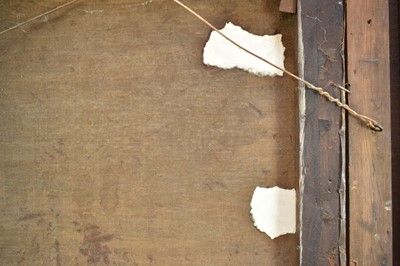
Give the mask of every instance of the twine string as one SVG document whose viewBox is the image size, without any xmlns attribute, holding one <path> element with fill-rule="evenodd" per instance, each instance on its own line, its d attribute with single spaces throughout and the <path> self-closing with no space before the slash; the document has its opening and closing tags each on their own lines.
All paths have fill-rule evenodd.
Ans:
<svg viewBox="0 0 400 266">
<path fill-rule="evenodd" d="M 308 88 L 315 91 L 320 95 L 324 97 L 329 101 L 346 110 L 352 115 L 361 121 L 365 123 L 365 125 L 375 131 L 383 131 L 383 127 L 370 117 L 363 115 L 359 114 L 348 105 L 344 103 L 342 103 L 339 99 L 335 98 L 326 91 L 320 87 L 318 87 L 303 79 L 283 68 L 256 54 L 237 43 L 230 38 L 201 16 L 197 13 L 184 4 L 177 0 L 173 0 L 178 4 L 184 8 L 208 26 L 237 47 L 251 55 L 257 58 L 279 70 L 283 72 L 302 83 Z M 337 85 L 335 86 L 341 89 L 345 89 L 341 86 Z"/>
<path fill-rule="evenodd" d="M 315 91 L 320 95 L 326 98 L 327 100 L 348 111 L 348 113 L 352 115 L 358 119 L 366 124 L 366 126 L 376 131 L 383 131 L 383 127 L 370 117 L 363 115 L 359 114 L 348 105 L 335 98 L 322 88 L 316 86 L 285 69 L 256 54 L 235 42 L 223 33 L 213 25 L 194 11 L 179 1 L 177 0 L 173 0 L 178 4 L 184 8 L 195 16 L 227 40 L 242 50 L 264 62 L 283 72 L 302 83 L 308 88 Z M 47 15 L 67 6 L 76 2 L 80 0 L 73 0 L 58 6 L 48 11 L 27 20 L 7 29 L 0 32 L 0 35 L 4 34 L 10 31 L 20 27 L 37 19 L 43 16 Z M 341 86 L 333 84 L 337 88 L 344 90 L 348 92 L 349 91 Z"/>
</svg>

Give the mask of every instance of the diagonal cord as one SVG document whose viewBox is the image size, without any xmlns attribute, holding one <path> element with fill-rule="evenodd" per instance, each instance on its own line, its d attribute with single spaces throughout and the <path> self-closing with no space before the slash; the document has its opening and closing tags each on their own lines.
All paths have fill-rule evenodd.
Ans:
<svg viewBox="0 0 400 266">
<path fill-rule="evenodd" d="M 56 7 L 46 12 L 29 19 L 23 22 L 16 24 L 16 25 L 9 28 L 0 32 L 0 35 L 4 34 L 10 31 L 20 27 L 41 17 L 47 15 L 56 11 L 69 5 L 74 3 L 75 2 L 80 1 L 78 0 L 73 0 L 66 3 Z"/>
<path fill-rule="evenodd" d="M 179 1 L 177 0 L 173 0 L 178 4 L 184 8 L 195 16 L 212 29 L 218 33 L 227 40 L 242 50 L 257 58 L 279 70 L 283 72 L 302 83 L 306 85 L 306 87 L 317 92 L 320 95 L 324 97 L 329 101 L 337 105 L 337 106 L 346 110 L 352 115 L 358 119 L 365 123 L 365 125 L 373 130 L 378 132 L 383 131 L 383 127 L 374 120 L 367 116 L 359 114 L 348 105 L 344 103 L 342 103 L 339 99 L 335 98 L 325 91 L 320 87 L 318 87 L 288 71 L 286 69 L 282 68 L 262 57 L 256 54 L 235 42 L 209 22 L 194 11 Z"/>
</svg>

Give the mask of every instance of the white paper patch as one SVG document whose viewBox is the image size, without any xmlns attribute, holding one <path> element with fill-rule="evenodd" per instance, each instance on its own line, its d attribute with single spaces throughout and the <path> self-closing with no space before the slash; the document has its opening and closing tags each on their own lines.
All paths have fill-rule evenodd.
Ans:
<svg viewBox="0 0 400 266">
<path fill-rule="evenodd" d="M 265 233 L 273 239 L 281 235 L 290 233 L 294 234 L 296 231 L 296 193 L 295 189 L 283 189 L 276 186 L 272 188 L 265 188 L 257 187 L 254 191 L 250 206 L 252 207 L 250 212 L 253 218 L 254 224 L 260 231 Z"/>
<path fill-rule="evenodd" d="M 223 69 L 227 69 L 238 68 L 259 76 L 282 76 L 283 72 L 240 49 L 227 40 L 216 32 L 214 30 L 210 36 L 209 40 L 204 48 L 203 59 L 204 64 L 219 67 Z M 231 39 L 252 52 L 273 63 L 284 69 L 284 54 L 285 48 L 281 40 L 283 35 L 279 34 L 270 36 L 269 35 L 259 36 L 252 34 L 229 22 L 225 26 L 221 31 Z"/>
</svg>

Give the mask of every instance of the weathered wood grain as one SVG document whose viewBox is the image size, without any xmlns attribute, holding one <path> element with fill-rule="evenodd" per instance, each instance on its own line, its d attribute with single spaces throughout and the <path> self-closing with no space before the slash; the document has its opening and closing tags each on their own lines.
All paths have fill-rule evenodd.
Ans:
<svg viewBox="0 0 400 266">
<path fill-rule="evenodd" d="M 392 234 L 391 219 L 391 137 L 390 114 L 390 79 L 388 5 L 388 1 L 363 1 L 362 6 L 359 1 L 347 1 L 347 18 L 348 36 L 347 40 L 348 52 L 348 77 L 352 92 L 349 98 L 349 104 L 361 112 L 372 116 L 383 125 L 384 131 L 380 133 L 372 132 L 350 117 L 349 122 L 349 202 L 349 253 L 350 265 L 392 265 L 392 246 L 391 238 Z"/>
<path fill-rule="evenodd" d="M 340 199 L 339 190 L 342 186 L 341 179 L 342 175 L 340 129 L 341 131 L 341 111 L 334 105 L 330 103 L 312 91 L 303 89 L 300 97 L 301 105 L 300 138 L 301 146 L 300 150 L 301 176 L 300 185 L 302 190 L 301 209 L 301 231 L 300 248 L 302 265 L 339 265 L 340 250 L 340 235 L 341 231 L 340 218 Z M 325 0 L 316 0 L 314 1 L 301 1 L 298 9 L 300 22 L 300 47 L 303 47 L 303 51 L 299 51 L 303 66 L 303 75 L 306 80 L 323 88 L 330 80 L 341 85 L 343 78 L 343 47 L 344 27 L 343 6 L 341 2 Z M 331 87 L 326 87 L 327 91 L 335 97 L 340 97 L 340 91 Z"/>
<path fill-rule="evenodd" d="M 289 78 L 260 78 L 238 70 L 226 71 L 202 65 L 202 49 L 210 33 L 209 29 L 171 1 L 122 1 L 86 1 L 0 37 L 0 264 L 5 265 L 240 265 L 298 265 L 298 235 L 288 235 L 272 240 L 254 228 L 249 213 L 251 195 L 256 186 L 298 187 L 298 169 L 297 84 Z M 296 72 L 296 29 L 294 17 L 278 11 L 279 1 L 199 1 L 190 0 L 186 3 L 221 28 L 228 20 L 256 34 L 283 33 L 287 69 Z M 4 28 L 56 5 L 54 1 L 22 1 L 7 1 L 1 6 L 0 27 Z"/>
</svg>

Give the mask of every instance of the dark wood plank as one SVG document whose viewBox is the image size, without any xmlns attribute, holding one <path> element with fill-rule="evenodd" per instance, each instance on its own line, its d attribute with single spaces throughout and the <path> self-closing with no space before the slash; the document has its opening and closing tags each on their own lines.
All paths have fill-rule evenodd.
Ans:
<svg viewBox="0 0 400 266">
<path fill-rule="evenodd" d="M 391 137 L 390 114 L 390 75 L 388 1 L 379 1 L 367 0 L 362 3 L 353 0 L 347 2 L 347 18 L 348 36 L 347 40 L 348 52 L 348 78 L 351 85 L 352 92 L 349 98 L 350 105 L 360 112 L 372 116 L 383 125 L 384 131 L 380 133 L 375 133 L 365 127 L 353 118 L 349 117 L 349 222 L 349 253 L 350 265 L 392 265 L 391 191 Z"/>
<path fill-rule="evenodd" d="M 0 265 L 7 265 L 150 265 L 298 265 L 298 235 L 288 235 L 272 240 L 253 226 L 249 213 L 249 204 L 255 186 L 298 188 L 298 113 L 297 84 L 291 78 L 260 78 L 238 70 L 227 71 L 202 65 L 202 51 L 211 31 L 171 0 L 143 1 L 82 1 L 75 6 L 0 37 Z M 296 30 L 294 17 L 278 11 L 279 1 L 205 1 L 187 0 L 186 3 L 219 27 L 230 21 L 256 34 L 282 33 L 285 47 L 286 67 L 291 71 L 296 72 Z M 18 21 L 18 16 L 30 17 L 53 6 L 53 1 L 26 1 L 20 0 L 1 5 L 0 27 L 5 28 Z"/>
<path fill-rule="evenodd" d="M 391 94 L 391 117 L 392 151 L 392 207 L 393 219 L 392 223 L 393 227 L 393 250 L 400 250 L 400 173 L 400 8 L 398 0 L 391 0 L 389 8 L 390 24 L 390 54 Z M 400 252 L 393 252 L 393 263 L 395 264 L 400 262 Z"/>
<path fill-rule="evenodd" d="M 339 263 L 340 251 L 340 194 L 342 170 L 341 165 L 341 145 L 339 133 L 341 129 L 341 111 L 335 106 L 307 89 L 301 98 L 301 119 L 300 123 L 301 149 L 300 159 L 301 167 L 301 186 L 303 190 L 301 202 L 301 257 L 301 265 L 335 265 Z M 300 18 L 300 23 L 299 27 L 302 33 L 300 41 L 300 45 L 304 47 L 303 56 L 303 73 L 306 80 L 323 87 L 331 80 L 341 85 L 343 78 L 342 56 L 343 52 L 342 42 L 344 34 L 343 29 L 344 23 L 342 2 L 313 0 L 314 1 L 302 1 L 298 10 Z M 340 92 L 332 88 L 326 88 L 334 97 L 340 97 Z"/>
</svg>

